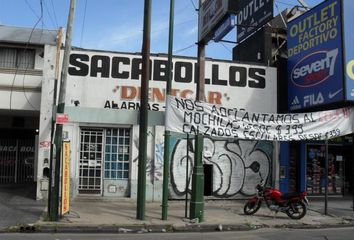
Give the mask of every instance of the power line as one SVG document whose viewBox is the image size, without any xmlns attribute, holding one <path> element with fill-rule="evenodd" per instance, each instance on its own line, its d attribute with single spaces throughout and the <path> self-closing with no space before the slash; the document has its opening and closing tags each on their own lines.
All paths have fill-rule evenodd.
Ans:
<svg viewBox="0 0 354 240">
<path fill-rule="evenodd" d="M 26 5 L 27 5 L 37 18 L 39 19 L 40 17 L 33 8 L 27 0 L 25 0 Z"/>
<path fill-rule="evenodd" d="M 55 10 L 53 2 L 53 0 L 49 0 L 51 1 L 52 11 L 53 9 L 54 18 L 56 23 L 57 29 L 59 27 L 57 19 Z"/>
<path fill-rule="evenodd" d="M 193 0 L 190 0 L 190 1 L 192 4 L 196 12 L 197 10 L 198 12 L 198 9 L 195 4 Z"/>
<path fill-rule="evenodd" d="M 26 66 L 22 81 L 23 93 L 29 105 L 35 110 L 37 110 L 31 103 L 27 96 L 25 86 L 25 79 L 26 75 L 29 65 L 29 63 L 27 63 L 27 66 Z M 41 28 L 41 32 L 39 40 L 40 43 L 43 35 L 43 27 L 44 23 L 43 18 L 44 20 L 43 5 L 43 0 L 40 0 L 40 13 L 41 13 L 40 17 L 42 25 Z"/>
<path fill-rule="evenodd" d="M 24 51 L 24 57 L 29 45 L 34 31 L 39 23 L 40 22 L 42 21 L 43 15 L 43 5 L 42 0 L 40 0 L 41 11 L 41 15 L 33 27 L 31 31 L 27 42 Z M 16 77 L 18 73 L 19 67 L 17 64 L 14 76 L 12 82 L 10 93 L 9 105 L 10 111 L 12 108 L 12 100 L 13 90 L 15 82 Z M 25 69 L 23 80 L 23 89 L 24 95 L 26 99 L 29 104 L 34 110 L 38 110 L 33 106 L 27 97 L 25 92 L 24 89 L 24 78 L 26 75 L 29 65 L 29 63 L 27 63 L 27 65 Z M 25 0 L 27 4 L 28 4 L 27 0 Z M 34 10 L 33 10 L 35 14 L 36 14 Z"/>
<path fill-rule="evenodd" d="M 280 10 L 279 9 L 278 5 L 276 2 L 275 5 L 278 11 L 278 13 L 280 16 L 282 20 L 285 27 L 287 27 L 287 23 L 284 18 Z"/>
<path fill-rule="evenodd" d="M 124 40 L 136 37 L 141 35 L 142 33 L 140 32 L 136 32 L 138 33 L 133 33 L 128 36 L 120 37 L 122 38 L 117 38 L 117 40 Z M 152 34 L 155 33 L 161 32 L 169 29 L 168 25 L 167 27 L 162 27 L 158 29 L 151 31 Z M 174 24 L 174 27 L 185 24 L 189 22 L 195 21 L 194 17 L 193 19 L 191 19 L 181 22 L 177 24 Z"/>
<path fill-rule="evenodd" d="M 44 32 L 43 26 L 47 28 L 48 29 L 44 29 L 49 32 L 50 32 L 50 31 L 46 25 L 43 20 L 44 15 L 43 17 L 42 15 L 42 17 L 38 15 L 31 5 L 27 0 L 25 0 L 25 2 L 26 4 L 37 18 L 37 20 L 41 18 L 43 18 L 41 19 L 42 23 L 42 29 Z M 43 5 L 43 2 L 42 1 L 44 0 L 39 0 Z M 55 16 L 55 13 L 54 14 Z"/>
<path fill-rule="evenodd" d="M 233 52 L 222 42 L 220 42 L 223 47 L 231 53 Z"/>
<path fill-rule="evenodd" d="M 49 17 L 54 28 L 58 28 L 58 25 L 56 25 L 51 15 L 51 13 L 50 13 L 48 8 L 46 4 L 45 3 L 44 1 L 43 4 L 46 10 Z"/>
<path fill-rule="evenodd" d="M 184 51 L 189 49 L 193 47 L 196 47 L 196 45 L 194 42 L 193 44 L 181 49 L 174 51 L 174 54 L 176 54 Z"/>
<path fill-rule="evenodd" d="M 82 45 L 82 41 L 84 32 L 85 24 L 86 15 L 87 7 L 87 0 L 85 0 L 84 14 L 83 19 L 82 27 L 81 31 L 80 44 L 80 48 Z"/>
<path fill-rule="evenodd" d="M 296 4 L 292 4 L 280 1 L 276 0 L 275 2 L 277 2 L 277 3 L 289 6 L 294 7 L 298 5 Z"/>
</svg>

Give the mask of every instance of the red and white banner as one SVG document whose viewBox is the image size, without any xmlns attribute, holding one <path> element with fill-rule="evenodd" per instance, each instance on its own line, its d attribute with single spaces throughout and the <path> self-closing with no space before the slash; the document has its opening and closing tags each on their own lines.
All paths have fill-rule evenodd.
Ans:
<svg viewBox="0 0 354 240">
<path fill-rule="evenodd" d="M 353 127 L 354 117 L 353 108 L 342 108 L 334 110 L 305 113 L 290 113 L 282 114 L 249 112 L 244 109 L 233 108 L 229 108 L 197 101 L 170 96 L 168 96 L 166 112 L 166 126 L 167 130 L 180 133 L 197 134 L 202 134 L 207 136 L 245 139 L 256 140 L 283 141 L 310 140 L 322 140 L 329 139 L 353 133 Z"/>
</svg>

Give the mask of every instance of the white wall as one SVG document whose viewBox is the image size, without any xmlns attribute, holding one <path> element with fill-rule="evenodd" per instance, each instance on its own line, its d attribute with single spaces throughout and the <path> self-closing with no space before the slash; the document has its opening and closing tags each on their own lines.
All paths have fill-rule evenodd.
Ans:
<svg viewBox="0 0 354 240">
<path fill-rule="evenodd" d="M 2 69 L 0 73 L 0 109 L 23 110 L 36 111 L 40 110 L 41 93 L 42 77 L 42 71 L 44 67 L 44 59 L 39 55 L 45 50 L 42 48 L 35 48 L 35 65 L 34 70 L 32 69 L 22 70 L 24 69 Z"/>
<path fill-rule="evenodd" d="M 37 199 L 47 198 L 48 178 L 43 178 L 43 168 L 49 168 L 50 160 L 50 154 L 51 132 L 52 111 L 53 103 L 54 86 L 55 78 L 55 66 L 56 46 L 45 46 L 45 54 L 44 52 L 45 59 L 43 69 L 43 77 L 41 83 L 42 89 L 40 99 L 40 116 L 39 137 L 37 175 Z"/>
<path fill-rule="evenodd" d="M 255 141 L 218 140 L 206 138 L 203 159 L 204 163 L 213 165 L 213 196 L 217 198 L 235 198 L 253 194 L 255 185 L 260 181 L 259 171 L 265 179 L 272 177 L 274 145 Z M 94 108 L 104 109 L 106 101 L 122 103 L 131 101 L 122 98 L 122 87 L 138 87 L 141 81 L 129 79 L 124 80 L 109 78 L 102 78 L 99 73 L 98 77 L 84 76 L 68 76 L 68 85 L 66 102 L 67 106 L 73 106 L 73 100 L 79 100 L 80 104 L 77 109 L 85 108 L 89 109 Z M 210 84 L 207 91 L 218 91 L 222 97 L 222 104 L 231 107 L 245 107 L 249 110 L 276 112 L 276 81 L 274 68 L 259 67 L 265 69 L 267 85 L 265 89 L 251 89 L 247 87 L 240 87 L 222 86 Z M 162 197 L 164 134 L 164 126 L 150 126 L 148 130 L 146 186 L 146 196 L 148 201 L 160 201 Z M 42 176 L 44 159 L 48 156 L 49 148 L 42 146 L 50 141 L 50 130 L 52 95 L 54 72 L 55 47 L 47 49 L 45 54 L 52 55 L 52 59 L 44 60 L 44 79 L 42 87 L 41 118 L 39 146 L 38 173 L 38 181 L 45 181 Z M 171 162 L 170 195 L 174 198 L 181 198 L 184 194 L 186 176 L 185 171 L 186 164 L 185 157 L 187 149 L 185 140 L 178 141 L 175 139 L 171 144 L 172 155 Z M 75 122 L 65 126 L 63 131 L 67 131 L 71 144 L 71 187 L 73 195 L 77 195 L 77 190 L 79 174 L 79 137 L 80 125 L 86 122 Z M 137 194 L 139 130 L 139 126 L 135 124 L 132 129 L 130 184 L 130 198 L 136 198 Z M 252 66 L 225 62 L 208 62 L 208 78 L 212 75 L 211 68 L 212 64 L 219 66 L 219 79 L 227 79 L 230 77 L 226 73 L 231 66 L 240 66 L 248 69 Z M 103 127 L 108 124 L 112 127 L 120 127 L 115 123 L 100 122 L 94 123 L 90 122 L 89 126 L 96 127 Z M 100 53 L 96 55 L 121 56 L 131 59 L 140 56 L 128 54 Z M 195 90 L 195 83 L 179 83 L 177 88 Z M 152 80 L 152 87 L 158 88 L 163 92 L 165 86 L 164 82 Z M 42 198 L 46 196 L 46 191 L 40 191 L 42 185 L 38 184 L 37 198 Z M 192 146 L 190 152 L 190 178 L 194 156 L 194 151 Z M 82 53 L 92 56 L 97 53 L 93 51 L 76 51 L 73 53 Z M 181 58 L 174 60 L 194 64 L 195 60 Z M 129 66 L 123 66 L 121 71 L 130 71 Z M 139 102 L 138 96 L 130 102 Z M 155 57 L 160 60 L 165 58 Z M 126 125 L 132 124 L 127 122 Z"/>
</svg>

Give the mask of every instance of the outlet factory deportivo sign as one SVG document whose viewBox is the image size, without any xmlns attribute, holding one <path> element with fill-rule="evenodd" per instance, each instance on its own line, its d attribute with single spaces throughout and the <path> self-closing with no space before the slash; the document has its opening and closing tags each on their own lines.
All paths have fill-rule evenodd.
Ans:
<svg viewBox="0 0 354 240">
<path fill-rule="evenodd" d="M 353 108 L 343 108 L 335 110 L 307 113 L 284 114 L 264 113 L 249 112 L 244 109 L 232 108 L 228 108 L 217 105 L 169 96 L 168 97 L 168 106 L 166 110 L 166 120 L 165 124 L 167 129 L 174 132 L 193 134 L 202 134 L 206 136 L 234 138 L 256 140 L 283 141 L 308 140 L 321 140 L 333 138 L 349 134 L 353 132 L 353 128 L 352 123 L 354 119 L 354 115 Z"/>
<path fill-rule="evenodd" d="M 329 0 L 324 2 L 295 19 L 288 24 L 288 64 L 289 76 L 288 87 L 289 97 L 288 101 L 290 110 L 296 110 L 303 109 L 319 105 L 323 105 L 338 102 L 344 100 L 343 67 L 342 27 L 341 0 Z"/>
<path fill-rule="evenodd" d="M 66 106 L 73 106 L 79 102 L 79 107 L 138 110 L 140 102 L 140 89 L 142 69 L 142 55 L 92 51 L 72 51 L 68 73 L 66 101 Z M 231 107 L 244 107 L 253 111 L 259 111 L 276 112 L 277 107 L 276 80 L 276 68 L 254 65 L 242 64 L 225 61 L 214 61 L 206 60 L 205 87 L 206 102 Z M 195 98 L 197 77 L 196 72 L 197 60 L 193 58 L 173 57 L 172 95 L 183 98 Z M 151 54 L 151 70 L 149 78 L 149 109 L 153 111 L 165 111 L 165 106 L 167 71 L 167 58 Z"/>
</svg>

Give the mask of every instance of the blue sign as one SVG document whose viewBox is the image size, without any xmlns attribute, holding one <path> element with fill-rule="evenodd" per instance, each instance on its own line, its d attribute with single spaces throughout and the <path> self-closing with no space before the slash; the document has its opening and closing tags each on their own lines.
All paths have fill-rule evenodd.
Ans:
<svg viewBox="0 0 354 240">
<path fill-rule="evenodd" d="M 345 60 L 345 72 L 346 92 L 346 99 L 352 101 L 354 100 L 354 47 L 353 43 L 354 39 L 354 0 L 343 0 L 343 11 L 344 9 L 343 24 L 344 28 L 343 31 L 343 35 L 345 46 L 344 50 Z"/>
<path fill-rule="evenodd" d="M 289 110 L 294 110 L 303 109 L 326 104 L 338 102 L 344 100 L 343 79 L 342 51 L 341 0 L 329 0 L 324 2 L 295 19 L 288 24 L 287 44 L 288 48 L 288 98 Z"/>
<path fill-rule="evenodd" d="M 217 29 L 215 32 L 214 37 L 214 41 L 217 42 L 218 42 L 223 39 L 223 37 L 227 34 L 235 27 L 236 17 L 234 14 L 230 14 L 222 23 Z"/>
</svg>

